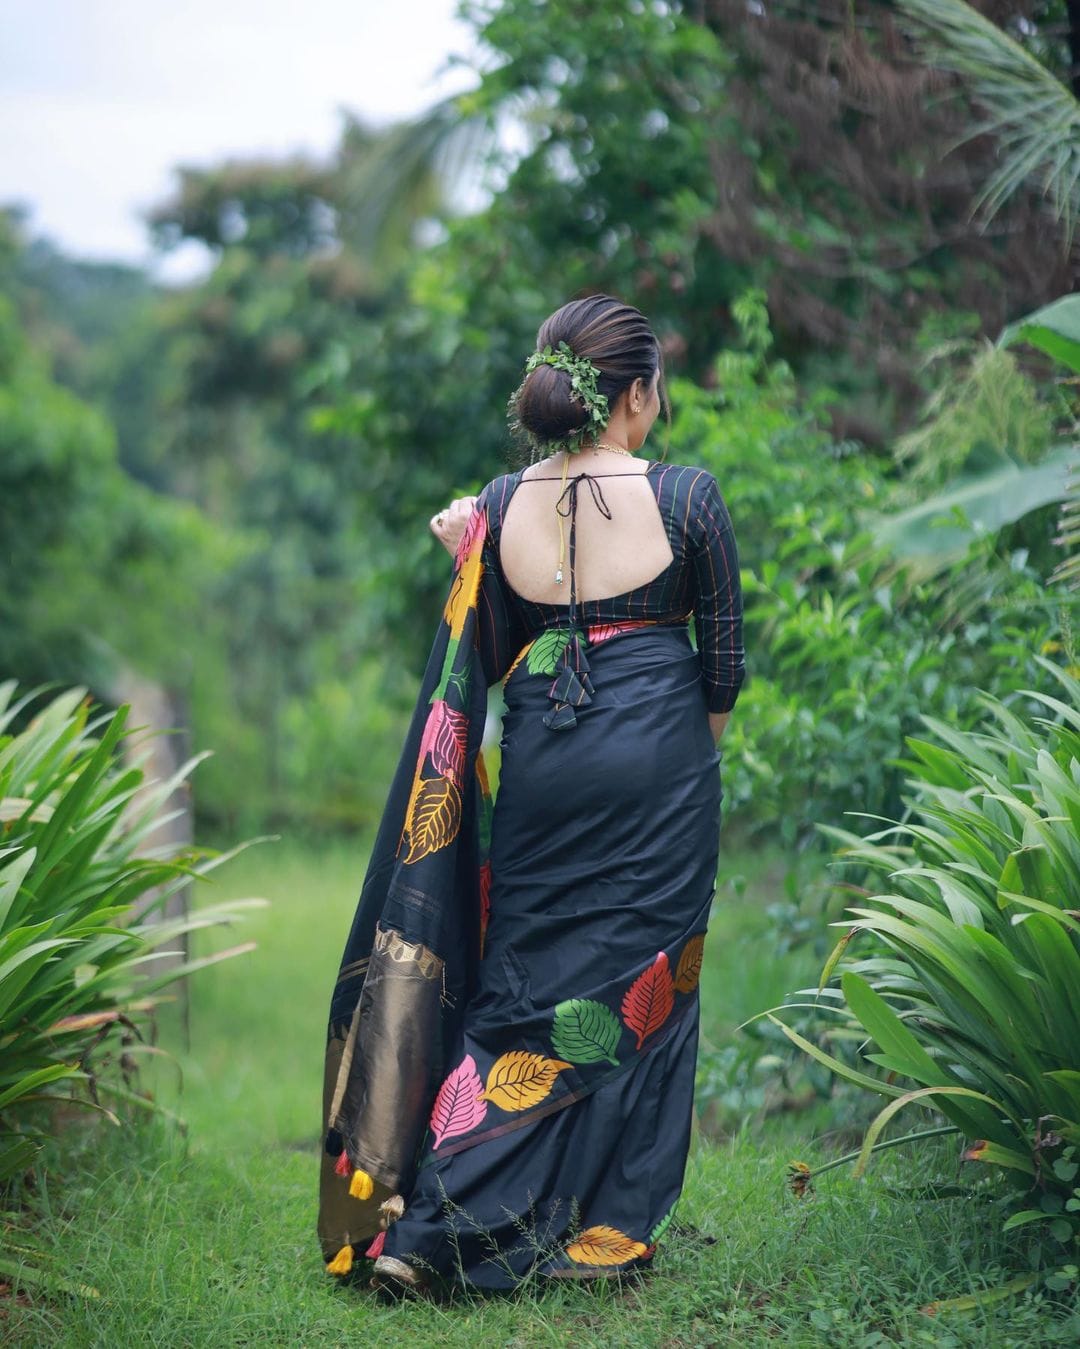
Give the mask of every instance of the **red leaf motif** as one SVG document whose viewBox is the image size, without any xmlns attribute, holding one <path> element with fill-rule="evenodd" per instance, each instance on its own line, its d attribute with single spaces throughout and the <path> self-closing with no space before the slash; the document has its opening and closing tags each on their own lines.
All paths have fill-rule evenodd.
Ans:
<svg viewBox="0 0 1080 1349">
<path fill-rule="evenodd" d="M 637 1038 L 637 1049 L 641 1048 L 646 1037 L 659 1029 L 672 1011 L 674 1001 L 672 980 L 667 957 L 664 952 L 660 952 L 651 966 L 647 967 L 629 988 L 622 1001 L 622 1014 L 624 1022 Z"/>
<path fill-rule="evenodd" d="M 587 627 L 587 640 L 590 645 L 596 645 L 616 635 L 621 630 L 616 624 L 612 623 L 592 625 Z"/>
<path fill-rule="evenodd" d="M 443 1081 L 435 1100 L 430 1121 L 430 1127 L 435 1137 L 434 1148 L 440 1146 L 446 1139 L 464 1134 L 479 1124 L 487 1113 L 487 1103 L 482 1097 L 484 1088 L 472 1056 L 467 1054 L 461 1064 Z"/>
<path fill-rule="evenodd" d="M 432 703 L 420 745 L 419 760 L 421 765 L 425 754 L 430 753 L 433 766 L 438 774 L 453 779 L 460 787 L 465 763 L 467 723 L 465 714 L 449 707 L 445 700 L 439 699 Z"/>
<path fill-rule="evenodd" d="M 480 868 L 479 875 L 480 903 L 480 927 L 481 951 L 486 932 L 490 911 L 491 861 L 485 861 Z"/>
</svg>

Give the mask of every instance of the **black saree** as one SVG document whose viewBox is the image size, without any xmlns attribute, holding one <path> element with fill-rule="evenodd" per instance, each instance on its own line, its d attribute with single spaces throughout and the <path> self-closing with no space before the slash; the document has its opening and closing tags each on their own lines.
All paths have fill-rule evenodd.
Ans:
<svg viewBox="0 0 1080 1349">
<path fill-rule="evenodd" d="M 721 796 L 718 763 L 706 712 L 738 691 L 710 692 L 687 631 L 687 600 L 701 595 L 701 585 L 644 602 L 631 616 L 591 623 L 573 588 L 575 486 L 564 499 L 571 517 L 571 604 L 551 622 L 528 624 L 500 572 L 497 546 L 506 479 L 482 493 L 457 559 L 454 581 L 363 888 L 333 997 L 327 1053 L 320 1235 L 331 1272 L 346 1273 L 356 1256 L 380 1251 L 481 1288 L 509 1288 L 534 1271 L 557 1277 L 626 1271 L 650 1262 L 679 1196 L 689 1143 L 698 1024 L 698 979 L 717 865 Z M 741 614 L 730 522 L 712 541 L 703 530 L 673 553 L 672 575 L 701 565 L 699 549 L 723 543 L 726 588 L 714 586 L 716 618 L 738 644 Z M 488 683 L 503 677 L 505 705 L 499 787 L 492 815 L 480 749 Z M 686 500 L 703 508 L 669 515 L 700 526 L 708 513 L 690 483 Z"/>
</svg>

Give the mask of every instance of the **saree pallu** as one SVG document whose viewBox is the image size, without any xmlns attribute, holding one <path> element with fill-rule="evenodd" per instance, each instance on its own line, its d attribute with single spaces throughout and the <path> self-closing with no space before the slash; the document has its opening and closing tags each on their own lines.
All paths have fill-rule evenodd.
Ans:
<svg viewBox="0 0 1080 1349">
<path fill-rule="evenodd" d="M 699 662 L 683 622 L 616 624 L 586 631 L 545 629 L 514 659 L 484 655 L 501 582 L 482 495 L 456 558 L 455 575 L 370 862 L 332 998 L 325 1065 L 319 1235 L 330 1273 L 347 1274 L 358 1256 L 387 1252 L 485 1288 L 509 1287 L 535 1267 L 552 1274 L 627 1270 L 650 1260 L 678 1199 L 689 1142 L 698 1020 L 697 983 L 717 864 L 721 793 Z M 480 749 L 489 682 L 507 670 L 500 784 L 493 816 Z"/>
</svg>

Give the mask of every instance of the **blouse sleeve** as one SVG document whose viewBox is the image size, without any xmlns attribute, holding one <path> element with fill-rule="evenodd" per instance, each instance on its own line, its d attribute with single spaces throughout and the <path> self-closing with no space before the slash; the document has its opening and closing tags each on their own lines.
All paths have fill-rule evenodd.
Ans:
<svg viewBox="0 0 1080 1349">
<path fill-rule="evenodd" d="M 694 609 L 696 637 L 709 712 L 728 712 L 734 706 L 745 675 L 745 655 L 743 643 L 743 609 L 738 554 L 731 520 L 715 478 L 705 473 L 697 494 L 697 510 L 694 516 L 695 530 L 692 546 L 696 586 Z"/>
<path fill-rule="evenodd" d="M 482 557 L 483 566 L 478 603 L 478 645 L 486 680 L 489 686 L 502 679 L 527 639 L 520 617 L 502 573 L 498 549 L 499 521 L 497 517 L 497 495 L 493 491 L 495 484 L 487 484 L 478 497 L 473 518 L 481 517 L 484 530 Z M 469 531 L 475 526 L 470 522 Z"/>
</svg>

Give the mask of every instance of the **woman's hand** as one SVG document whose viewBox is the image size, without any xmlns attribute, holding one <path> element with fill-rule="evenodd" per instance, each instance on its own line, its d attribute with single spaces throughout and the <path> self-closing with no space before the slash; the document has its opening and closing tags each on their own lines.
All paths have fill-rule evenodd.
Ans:
<svg viewBox="0 0 1080 1349">
<path fill-rule="evenodd" d="M 709 719 L 710 728 L 712 732 L 715 744 L 718 746 L 730 719 L 731 712 L 717 713 L 713 713 L 709 712 Z"/>
<path fill-rule="evenodd" d="M 435 537 L 446 549 L 451 556 L 455 555 L 460 541 L 463 536 L 477 498 L 473 496 L 454 499 L 449 505 L 430 519 L 430 529 Z"/>
</svg>

